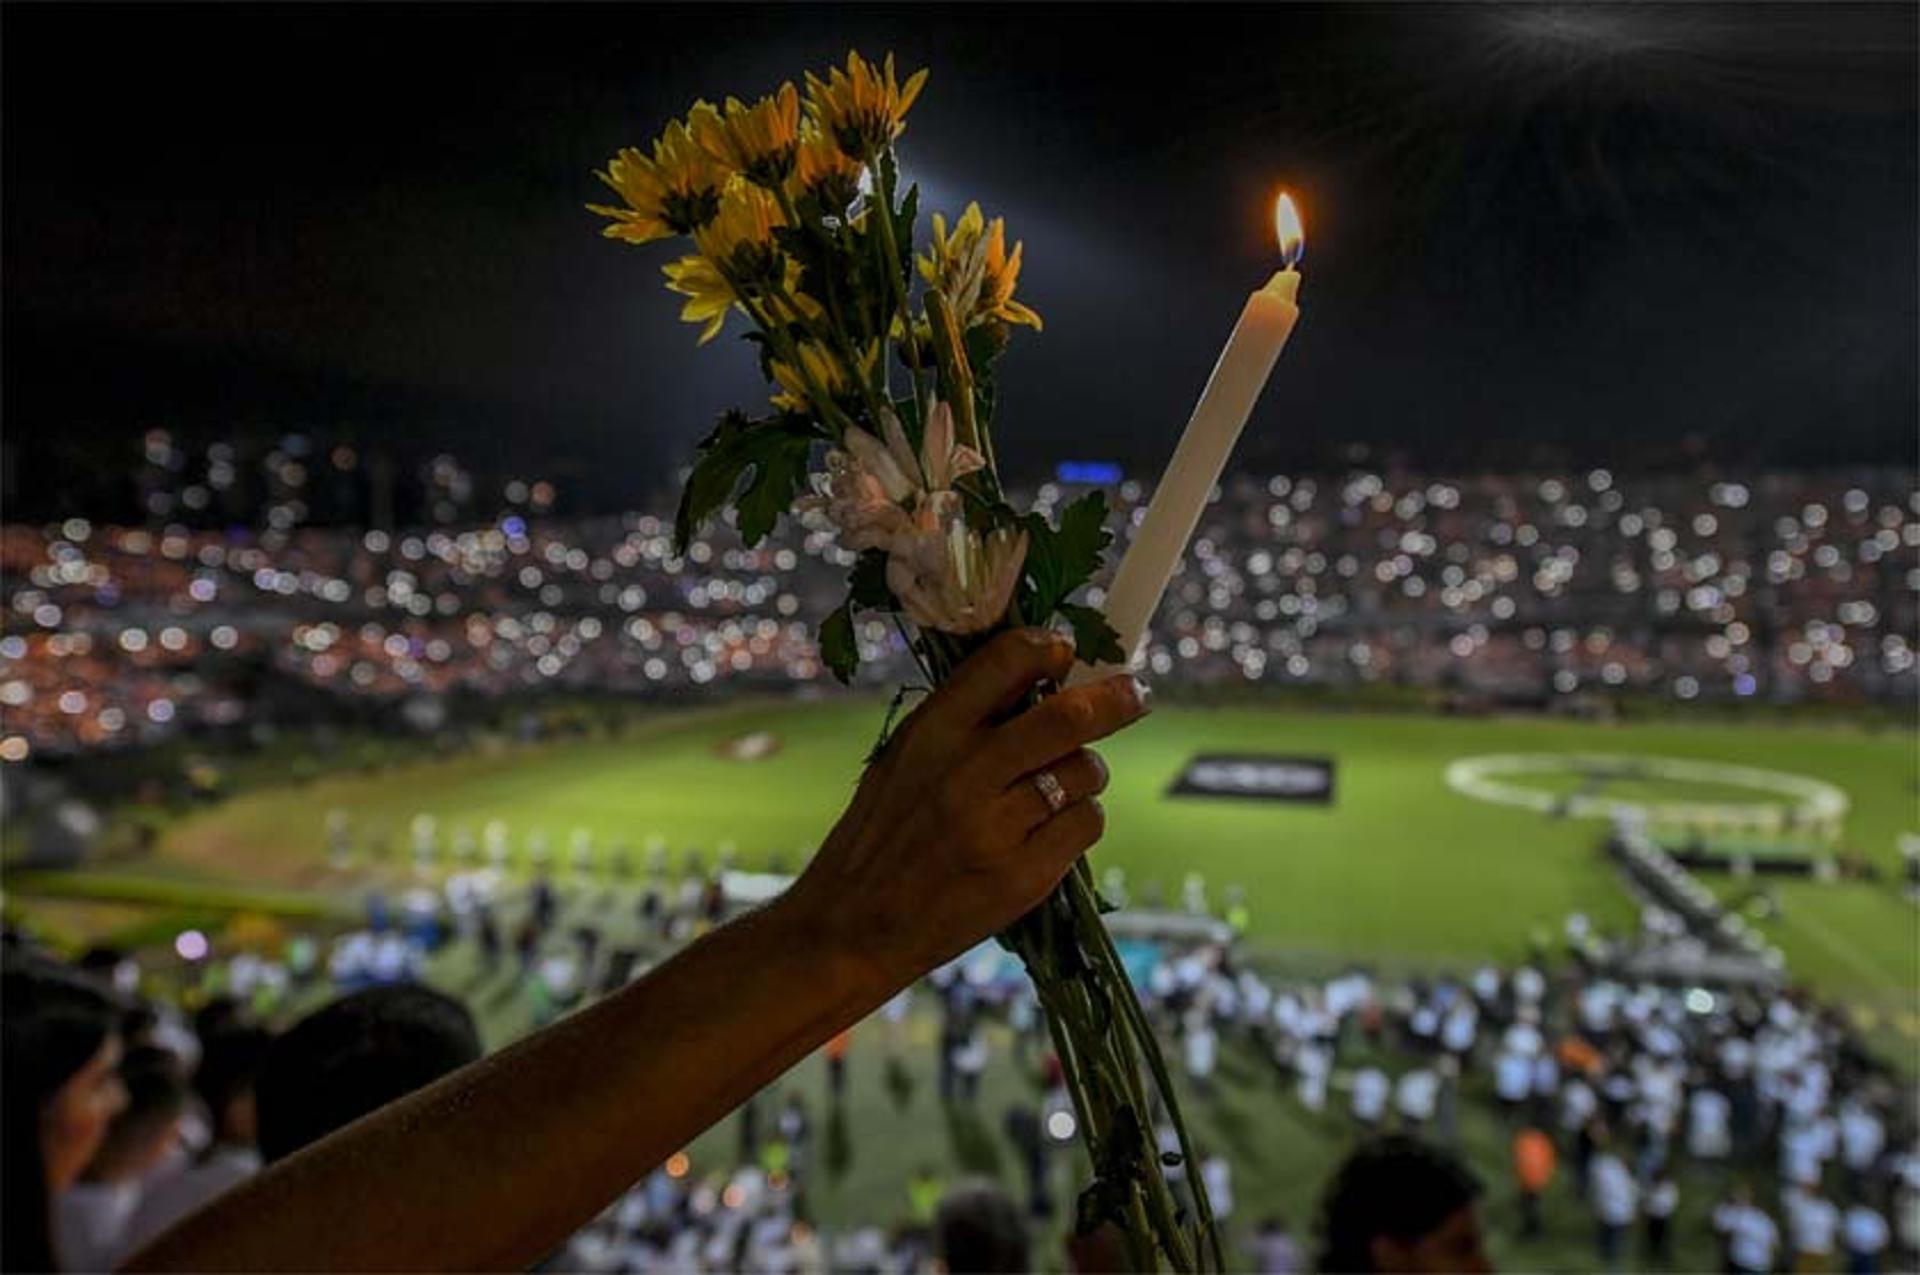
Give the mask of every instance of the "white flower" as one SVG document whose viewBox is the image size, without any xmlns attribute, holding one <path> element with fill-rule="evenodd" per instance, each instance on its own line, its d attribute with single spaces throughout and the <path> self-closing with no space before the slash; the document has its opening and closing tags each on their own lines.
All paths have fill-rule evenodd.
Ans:
<svg viewBox="0 0 1920 1275">
<path fill-rule="evenodd" d="M 921 628 L 966 635 L 991 628 L 1004 616 L 1020 577 L 1027 548 L 1027 532 L 1000 528 L 983 537 L 967 525 L 961 510 L 952 507 L 945 515 L 935 511 L 929 525 L 917 518 L 913 533 L 896 539 L 889 551 L 886 581 L 913 621 Z"/>
<path fill-rule="evenodd" d="M 919 455 L 915 453 L 896 414 L 883 411 L 881 424 L 884 441 L 857 427 L 848 428 L 842 442 L 860 466 L 878 480 L 889 498 L 911 510 L 929 495 L 951 490 L 956 480 L 983 467 L 984 462 L 977 450 L 955 444 L 952 411 L 946 403 L 938 402 L 929 410 Z"/>
<path fill-rule="evenodd" d="M 869 469 L 844 452 L 834 451 L 827 458 L 828 471 L 823 498 L 813 502 L 816 507 L 822 509 L 837 527 L 843 544 L 854 551 L 887 547 L 893 538 L 909 529 L 910 517 L 903 507 L 890 498 L 884 482 Z"/>
<path fill-rule="evenodd" d="M 920 627 L 960 634 L 988 629 L 1000 620 L 1017 585 L 1027 546 L 1026 534 L 1001 528 L 983 537 L 966 523 L 963 500 L 954 483 L 985 465 L 978 451 L 955 443 L 953 417 L 947 403 L 935 403 L 928 412 L 921 447 L 916 455 L 898 418 L 890 412 L 881 415 L 882 438 L 854 426 L 843 435 L 843 449 L 830 453 L 823 495 L 812 503 L 834 522 L 846 547 L 856 550 L 881 549 L 888 554 L 887 582 L 909 615 Z"/>
</svg>

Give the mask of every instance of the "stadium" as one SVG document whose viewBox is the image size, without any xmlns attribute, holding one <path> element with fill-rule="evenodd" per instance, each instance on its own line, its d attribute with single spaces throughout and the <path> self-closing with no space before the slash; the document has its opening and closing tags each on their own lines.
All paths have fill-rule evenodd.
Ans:
<svg viewBox="0 0 1920 1275">
<path fill-rule="evenodd" d="M 773 460 L 729 470 L 704 523 L 687 525 L 702 466 L 721 450 L 677 426 L 611 435 L 584 406 L 515 431 L 341 422 L 368 402 L 315 374 L 185 373 L 157 344 L 105 385 L 53 355 L 74 317 L 39 297 L 59 284 L 51 266 L 9 285 L 7 514 L 0 534 L 0 890 L 4 890 L 10 1270 L 379 1265 L 587 1271 L 1116 1270 L 1179 1264 L 1176 1247 L 1128 1248 L 1138 1238 L 1104 1196 L 1121 1142 L 1087 1082 L 1133 1093 L 1134 1154 L 1160 1179 L 1193 1258 L 1209 1269 L 1906 1269 L 1920 1259 L 1920 481 L 1915 480 L 1912 339 L 1874 355 L 1897 375 L 1822 387 L 1819 428 L 1743 388 L 1742 412 L 1672 448 L 1664 422 L 1693 411 L 1684 359 L 1648 371 L 1644 418 L 1617 438 L 1454 413 L 1458 439 L 1404 425 L 1311 442 L 1277 436 L 1291 353 L 1231 463 L 1190 492 L 1195 521 L 1132 665 L 1151 696 L 1125 722 L 1099 728 L 1098 843 L 1066 879 L 1085 880 L 1129 1006 L 1095 1002 L 1095 1018 L 1138 1016 L 1179 1106 L 1154 1097 L 1155 1068 L 1088 1063 L 1015 923 L 907 965 L 859 1013 L 815 1012 L 771 1044 L 731 1020 L 778 1018 L 902 934 L 944 931 L 975 885 L 968 873 L 867 917 L 850 954 L 820 937 L 742 948 L 703 985 L 672 980 L 797 907 L 856 893 L 844 845 L 891 789 L 921 832 L 887 855 L 935 858 L 978 814 L 938 787 L 976 763 L 951 739 L 910 782 L 897 770 L 957 697 L 915 580 L 887 568 L 881 605 L 858 606 L 872 545 L 836 482 L 893 473 L 840 436 L 827 469 L 761 501 Z M 914 476 L 917 517 L 957 493 L 1016 511 L 1025 554 L 993 614 L 994 628 L 1038 594 L 1079 510 L 1112 539 L 1040 612 L 1086 647 L 1121 612 L 1126 561 L 1158 535 L 1177 431 L 1050 433 L 1021 379 L 1109 377 L 1078 364 L 1009 360 L 1000 448 L 1025 447 L 990 489 Z M 1565 90 L 1603 85 L 1677 129 L 1731 127 L 1690 95 L 1583 77 L 1580 49 L 1637 59 L 1651 22 L 1670 43 L 1718 39 L 1705 19 L 1490 7 L 1485 36 L 1512 72 L 1517 49 L 1551 46 Z M 1911 136 L 1913 29 L 1863 7 L 1856 34 L 1893 50 L 1846 108 L 1844 175 Z M 768 355 L 686 374 L 682 393 L 712 407 L 771 381 L 783 420 L 861 410 Z M 1314 9 L 1311 47 L 1439 48 L 1439 27 Z M 1837 109 L 1824 45 L 1800 47 L 1767 101 L 1816 133 Z M 893 376 L 916 387 L 901 469 L 932 475 L 918 360 L 941 334 L 928 322 L 875 376 L 892 406 Z M 1049 238 L 1041 216 L 1020 293 L 1054 317 L 1098 312 L 1100 285 L 1029 289 L 1048 247 L 1070 262 L 1087 244 Z M 61 1106 L 93 1068 L 115 1087 L 85 1155 L 62 1177 Z M 1079 676 L 1029 677 L 980 737 L 1000 739 L 1074 695 Z M 1083 732 L 1009 787 L 1060 819 Z M 1144 318 L 1129 349 L 1184 420 L 1191 358 L 1155 362 L 1161 338 Z M 1387 391 L 1366 363 L 1311 362 L 1309 382 L 1361 410 Z M 1913 298 L 1873 295 L 1848 315 L 1913 337 Z M 825 12 L 800 6 L 764 48 L 813 48 Z M 10 273 L 55 205 L 25 201 L 8 236 Z M 1553 306 L 1586 289 L 1523 261 L 1551 329 Z M 39 123 L 20 164 L 51 190 L 59 177 Z M 677 986 L 670 1012 L 622 1024 L 619 1006 Z M 1089 77 L 1061 100 L 1144 111 Z M 1020 326 L 1017 246 L 993 331 Z M 1482 105 L 1545 128 L 1517 84 Z M 692 342 L 673 328 L 639 344 L 665 366 Z M 1697 356 L 1747 370 L 1762 361 L 1738 341 Z M 1471 208 L 1423 207 L 1444 233 L 1475 223 Z M 358 39 L 343 15 L 312 20 L 324 43 Z M 74 33 L 44 15 L 28 34 L 71 50 Z M 1563 385 L 1555 402 L 1571 420 L 1598 391 Z M 1343 1251 L 1340 1194 L 1367 1222 Z M 577 31 L 532 58 L 585 58 Z M 107 1025 L 64 1065 L 73 1024 Z M 1210 1207 L 1225 1260 L 1200 1260 Z M 1420 1247 L 1457 1224 L 1467 1252 Z M 68 401 L 98 426 L 63 434 Z"/>
</svg>

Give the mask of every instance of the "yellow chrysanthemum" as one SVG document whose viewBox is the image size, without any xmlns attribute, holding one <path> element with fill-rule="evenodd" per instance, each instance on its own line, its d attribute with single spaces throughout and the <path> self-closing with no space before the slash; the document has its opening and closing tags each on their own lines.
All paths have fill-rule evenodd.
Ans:
<svg viewBox="0 0 1920 1275">
<path fill-rule="evenodd" d="M 780 254 L 772 236 L 775 228 L 784 224 L 784 217 L 774 197 L 763 189 L 742 180 L 730 181 L 721 197 L 716 214 L 693 235 L 701 253 L 721 269 L 737 286 L 751 290 L 783 279 Z"/>
<path fill-rule="evenodd" d="M 625 200 L 626 208 L 589 203 L 588 210 L 613 219 L 603 230 L 603 235 L 639 245 L 680 234 L 692 234 L 715 216 L 727 178 L 725 168 L 697 143 L 695 131 L 708 127 L 708 117 L 718 118 L 713 106 L 698 102 L 686 121 L 674 121 L 653 144 L 651 157 L 632 147 L 622 148 L 597 177 Z"/>
<path fill-rule="evenodd" d="M 943 290 L 961 322 L 968 327 L 991 321 L 1042 329 L 1041 316 L 1013 298 L 1022 263 L 1023 244 L 1016 242 L 1010 254 L 1007 250 L 1003 218 L 987 222 L 977 202 L 971 203 L 949 231 L 944 215 L 934 214 L 931 250 L 917 259 L 918 269 L 927 282 Z"/>
<path fill-rule="evenodd" d="M 861 367 L 851 371 L 826 345 L 813 341 L 802 341 L 795 348 L 801 368 L 780 360 L 771 360 L 770 371 L 781 390 L 771 398 L 775 406 L 798 413 L 810 412 L 813 406 L 809 388 L 809 380 L 835 399 L 852 398 L 856 388 L 855 376 L 870 377 L 880 355 L 880 348 L 877 343 L 861 356 Z"/>
<path fill-rule="evenodd" d="M 685 322 L 705 325 L 696 343 L 706 344 L 719 334 L 729 311 L 738 305 L 739 298 L 730 282 L 713 262 L 701 255 L 692 253 L 662 267 L 669 290 L 686 297 L 679 316 Z M 824 313 L 819 305 L 799 291 L 801 266 L 790 259 L 786 263 L 783 297 L 806 319 L 817 319 Z"/>
<path fill-rule="evenodd" d="M 719 334 L 728 313 L 737 303 L 735 293 L 723 274 L 706 257 L 695 254 L 683 257 L 662 267 L 669 289 L 688 298 L 681 308 L 680 317 L 684 322 L 705 324 L 697 342 L 704 345 Z"/>
<path fill-rule="evenodd" d="M 790 194 L 797 200 L 809 200 L 828 215 L 840 216 L 860 195 L 865 166 L 858 160 L 847 156 L 833 139 L 809 121 L 803 128 L 797 152 L 795 169 L 789 185 Z"/>
<path fill-rule="evenodd" d="M 808 72 L 808 110 L 823 132 L 830 136 L 848 157 L 866 162 L 903 132 L 905 115 L 924 85 L 928 73 L 924 68 L 910 76 L 904 85 L 897 82 L 891 53 L 879 68 L 867 62 L 856 52 L 849 52 L 846 68 L 832 67 L 826 80 Z"/>
<path fill-rule="evenodd" d="M 698 140 L 711 156 L 756 184 L 771 189 L 778 188 L 793 171 L 800 138 L 800 101 L 797 89 L 789 81 L 775 93 L 750 106 L 736 98 L 728 97 L 723 115 L 706 116 L 698 130 Z"/>
</svg>

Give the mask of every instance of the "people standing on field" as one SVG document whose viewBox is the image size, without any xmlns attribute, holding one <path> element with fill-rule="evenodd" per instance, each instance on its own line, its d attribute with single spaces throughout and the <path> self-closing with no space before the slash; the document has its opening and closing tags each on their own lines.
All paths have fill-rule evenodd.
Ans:
<svg viewBox="0 0 1920 1275">
<path fill-rule="evenodd" d="M 1716 1208 L 1712 1220 L 1714 1228 L 1721 1238 L 1727 1270 L 1735 1275 L 1765 1275 L 1773 1270 L 1780 1239 L 1778 1227 L 1772 1218 L 1754 1203 L 1751 1190 L 1745 1183 L 1740 1183 L 1730 1198 Z"/>
</svg>

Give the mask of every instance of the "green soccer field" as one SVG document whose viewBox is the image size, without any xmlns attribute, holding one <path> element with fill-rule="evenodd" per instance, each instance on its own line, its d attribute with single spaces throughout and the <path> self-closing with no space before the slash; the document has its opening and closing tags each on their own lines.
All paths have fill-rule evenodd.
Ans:
<svg viewBox="0 0 1920 1275">
<path fill-rule="evenodd" d="M 1920 975 L 1913 908 L 1900 897 L 1898 835 L 1917 830 L 1914 741 L 1906 732 L 1842 727 L 1665 723 L 1629 725 L 1165 705 L 1136 729 L 1102 747 L 1115 775 L 1100 865 L 1121 865 L 1136 892 L 1156 882 L 1175 901 L 1186 872 L 1202 872 L 1216 901 L 1226 885 L 1243 886 L 1251 911 L 1250 943 L 1276 958 L 1315 962 L 1360 957 L 1391 966 L 1519 956 L 1536 926 L 1557 930 L 1566 913 L 1580 909 L 1604 924 L 1629 925 L 1633 905 L 1598 848 L 1604 825 L 1477 801 L 1448 789 L 1442 772 L 1456 758 L 1492 753 L 1612 753 L 1732 762 L 1811 776 L 1839 785 L 1852 801 L 1841 844 L 1879 867 L 1878 882 L 1767 881 L 1780 913 L 1759 928 L 1786 953 L 1793 976 L 1855 1003 L 1897 1015 L 1909 1010 Z M 809 704 L 755 704 L 645 718 L 617 737 L 535 745 L 249 792 L 170 828 L 158 852 L 169 871 L 325 890 L 343 879 L 325 866 L 325 815 L 347 810 L 359 835 L 380 830 L 404 856 L 409 820 L 422 811 L 438 818 L 443 846 L 452 826 L 506 821 L 517 857 L 538 828 L 561 864 L 574 829 L 590 829 L 598 847 L 662 838 L 674 851 L 735 845 L 742 865 L 800 861 L 841 809 L 884 710 L 874 699 L 835 699 Z M 1328 805 L 1165 796 L 1184 763 L 1201 751 L 1327 756 L 1338 766 L 1336 799 Z M 761 731 L 777 746 L 755 761 L 728 757 L 726 744 Z M 1707 878 L 1727 898 L 1735 883 Z"/>
<path fill-rule="evenodd" d="M 1385 968 L 1425 968 L 1520 956 L 1538 926 L 1554 932 L 1575 908 L 1608 925 L 1630 925 L 1634 906 L 1599 848 L 1605 825 L 1471 799 L 1446 785 L 1450 762 L 1490 754 L 1611 754 L 1731 762 L 1830 781 L 1851 801 L 1840 844 L 1878 866 L 1878 881 L 1766 880 L 1780 913 L 1758 925 L 1787 954 L 1791 974 L 1852 1006 L 1888 1059 L 1912 1059 L 1920 972 L 1913 907 L 1900 896 L 1898 836 L 1915 830 L 1915 745 L 1908 732 L 1847 727 L 1688 723 L 1630 725 L 1163 705 L 1142 725 L 1102 747 L 1114 773 L 1108 835 L 1096 856 L 1177 902 L 1185 873 L 1203 872 L 1215 901 L 1228 884 L 1244 887 L 1251 911 L 1249 954 L 1269 974 L 1313 974 L 1355 957 Z M 367 884 L 409 885 L 408 824 L 423 811 L 439 821 L 442 868 L 451 831 L 503 819 L 521 867 L 530 833 L 543 832 L 564 888 L 562 929 L 584 920 L 604 929 L 609 942 L 647 944 L 634 917 L 639 885 L 571 880 L 565 866 L 574 829 L 590 829 L 598 849 L 664 840 L 677 873 L 684 851 L 733 844 L 742 865 L 800 861 L 842 808 L 885 709 L 880 700 L 841 698 L 625 717 L 618 733 L 277 783 L 271 754 L 253 760 L 241 794 L 167 826 L 150 858 L 68 875 L 62 898 L 37 897 L 46 919 L 129 924 L 140 901 L 168 908 L 150 926 L 180 928 L 186 901 L 269 910 L 299 925 L 300 907 L 355 909 Z M 813 1215 L 829 1226 L 898 1219 L 908 1176 L 924 1166 L 947 1180 L 972 1171 L 1017 1182 L 1017 1159 L 1000 1126 L 1007 1104 L 1032 1091 L 999 1024 L 989 1030 L 992 1059 L 977 1108 L 944 1106 L 933 1092 L 936 1023 L 924 994 L 898 1040 L 876 1020 L 856 1030 L 847 1103 L 831 1106 L 819 1057 L 806 1060 L 766 1094 L 762 1130 L 785 1094 L 802 1093 L 813 1111 L 820 1169 L 810 1176 Z M 1228 1235 L 1238 1244 L 1261 1215 L 1278 1210 L 1300 1235 L 1328 1174 L 1357 1137 L 1338 1085 L 1327 1112 L 1309 1112 L 1243 1040 L 1226 1041 L 1216 1087 L 1182 1094 L 1197 1139 L 1231 1159 L 1239 1208 Z M 1485 1180 L 1492 1251 L 1504 1269 L 1594 1270 L 1589 1212 L 1565 1173 L 1546 1196 L 1547 1238 L 1527 1245 L 1516 1240 L 1505 1128 L 1477 1071 L 1464 1088 L 1457 1145 Z M 1170 783 L 1201 752 L 1330 757 L 1338 767 L 1331 805 L 1166 796 Z M 491 1046 L 513 1039 L 535 1022 L 535 1003 L 507 969 L 483 972 L 470 945 L 453 943 L 434 957 L 427 976 L 472 1005 Z M 1678 1269 L 1707 1269 L 1718 1261 L 1707 1217 L 1724 1184 L 1706 1170 L 1682 1167 Z M 1767 802 L 1764 792 L 1625 776 L 1603 786 L 1612 798 Z M 695 1175 L 727 1171 L 738 1155 L 740 1119 L 731 1116 L 689 1147 Z M 325 824 L 334 809 L 348 812 L 358 848 L 344 869 L 328 865 Z M 1085 1175 L 1079 1160 L 1055 1154 L 1053 1183 L 1063 1202 Z M 1555 772 L 1528 781 L 1559 796 L 1587 781 Z M 900 1057 L 911 1091 L 882 1082 L 887 1055 Z M 1044 1239 L 1035 1260 L 1057 1270 L 1057 1239 Z M 1706 877 L 1723 898 L 1736 898 L 1733 880 Z M 378 835 L 392 850 L 370 859 L 364 847 Z M 510 923 L 525 906 L 516 892 L 504 915 Z"/>
</svg>

